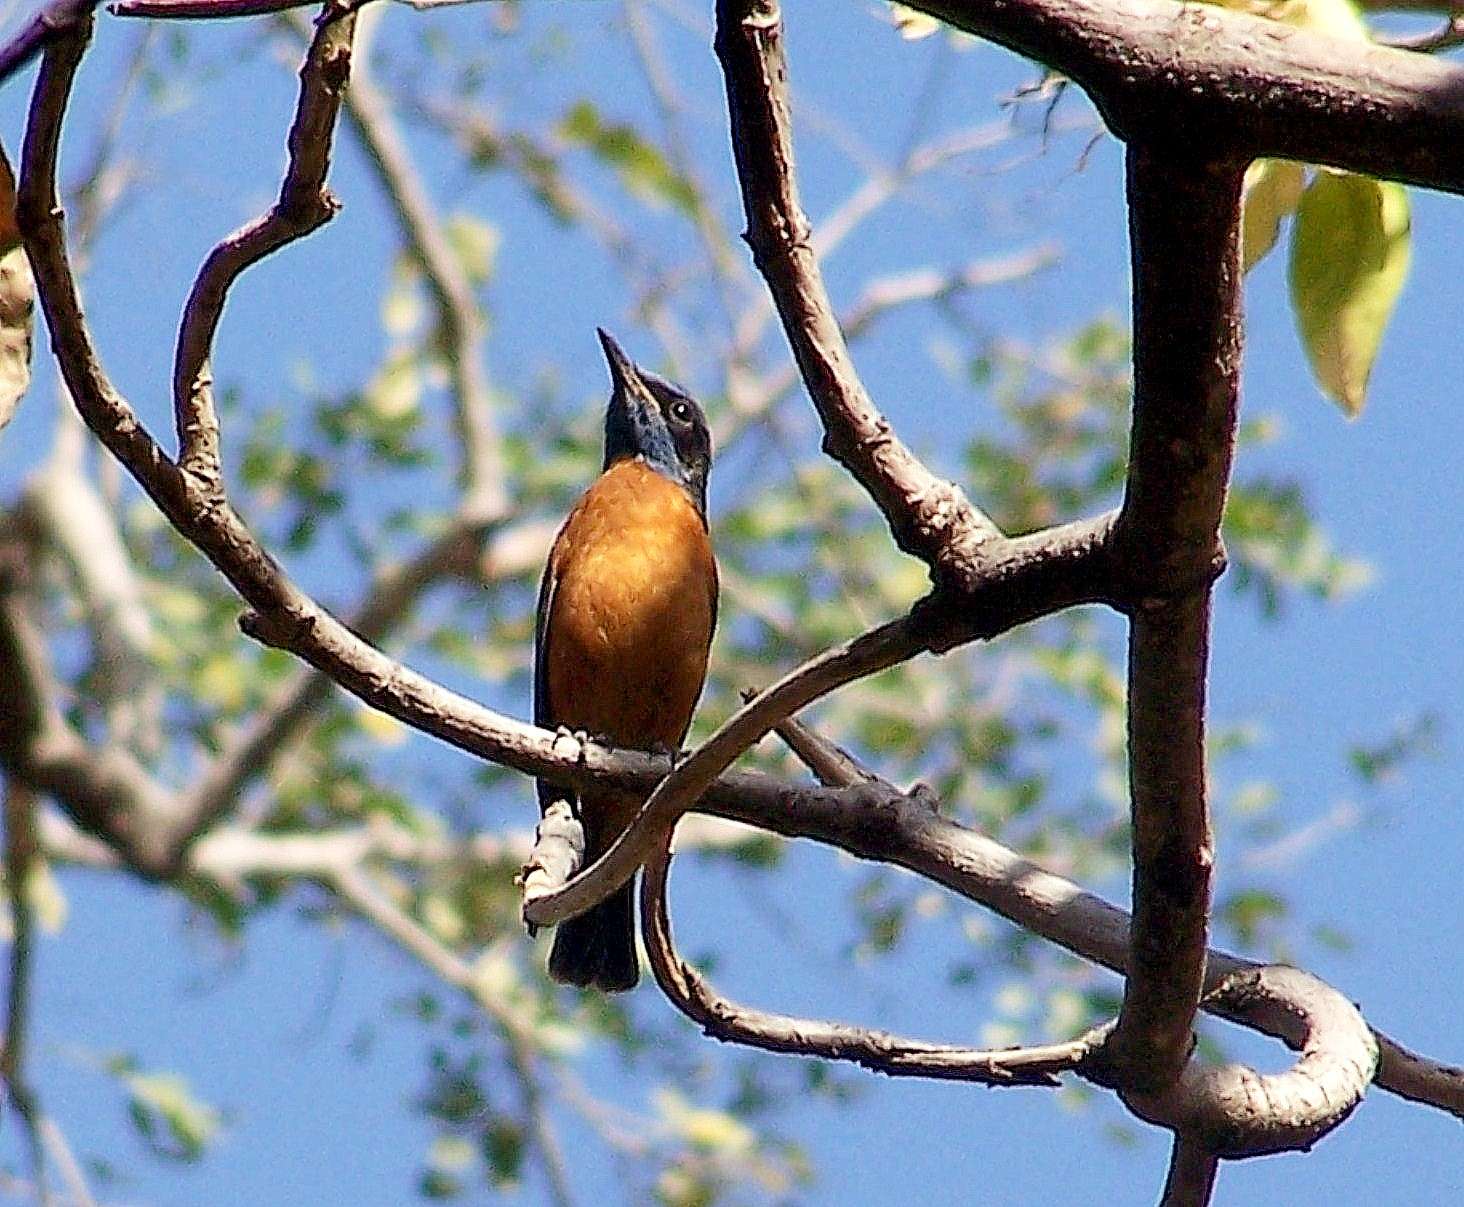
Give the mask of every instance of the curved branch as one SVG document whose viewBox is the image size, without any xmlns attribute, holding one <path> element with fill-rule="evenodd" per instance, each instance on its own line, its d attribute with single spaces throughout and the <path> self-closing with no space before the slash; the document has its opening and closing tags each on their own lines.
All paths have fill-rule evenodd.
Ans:
<svg viewBox="0 0 1464 1207">
<path fill-rule="evenodd" d="M 647 860 L 641 890 L 642 932 L 654 979 L 674 1006 L 715 1039 L 775 1052 L 850 1062 L 889 1076 L 909 1076 L 980 1083 L 992 1086 L 1058 1086 L 1057 1073 L 1076 1069 L 1101 1042 L 1101 1033 L 1094 1032 L 1067 1043 L 1028 1048 L 985 1050 L 913 1041 L 884 1031 L 768 1013 L 743 1006 L 718 994 L 708 981 L 681 957 L 674 947 L 667 903 L 667 880 L 671 855 L 664 847 Z"/>
<path fill-rule="evenodd" d="M 1265 1076 L 1243 1065 L 1208 1065 L 1192 1059 L 1179 1080 L 1158 1095 L 1119 1091 L 1128 1106 L 1143 1119 L 1170 1128 L 1215 1156 L 1233 1159 L 1308 1149 L 1347 1118 L 1361 1100 L 1378 1066 L 1378 1044 L 1358 1010 L 1339 993 L 1308 973 L 1282 965 L 1233 971 L 1208 996 L 1206 1004 L 1226 1014 L 1264 1022 L 1264 1029 L 1302 1052 L 1298 1060 L 1285 1072 Z"/>
</svg>

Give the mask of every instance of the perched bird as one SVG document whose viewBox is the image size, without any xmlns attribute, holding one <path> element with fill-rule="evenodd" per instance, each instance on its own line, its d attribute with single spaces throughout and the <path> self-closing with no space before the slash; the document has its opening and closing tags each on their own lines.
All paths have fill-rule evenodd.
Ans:
<svg viewBox="0 0 1464 1207">
<path fill-rule="evenodd" d="M 703 687 L 718 603 L 718 575 L 708 530 L 705 499 L 712 452 L 709 429 L 702 408 L 678 386 L 635 365 L 606 331 L 598 330 L 614 385 L 606 415 L 603 471 L 567 517 L 551 548 L 538 599 L 535 656 L 535 720 L 539 725 L 581 731 L 619 746 L 647 750 L 678 749 Z M 561 983 L 613 991 L 631 988 L 639 978 L 634 936 L 634 885 L 628 883 L 590 911 L 558 925 L 548 965 L 550 976 Z M 644 803 L 639 795 L 596 791 L 578 800 L 578 814 L 585 828 L 587 862 L 602 854 Z M 540 781 L 538 788 L 541 808 L 565 796 L 565 789 Z"/>
</svg>

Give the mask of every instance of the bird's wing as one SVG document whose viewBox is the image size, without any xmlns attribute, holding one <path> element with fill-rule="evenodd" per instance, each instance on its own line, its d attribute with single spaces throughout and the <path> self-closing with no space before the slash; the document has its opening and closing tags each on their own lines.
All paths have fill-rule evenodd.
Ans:
<svg viewBox="0 0 1464 1207">
<path fill-rule="evenodd" d="M 556 724 L 553 705 L 549 698 L 548 647 L 551 614 L 559 577 L 558 538 L 548 558 L 540 587 L 536 612 L 533 699 L 533 714 L 535 725 L 551 729 Z M 537 788 L 541 811 L 554 801 L 570 795 L 566 789 L 539 779 Z"/>
</svg>

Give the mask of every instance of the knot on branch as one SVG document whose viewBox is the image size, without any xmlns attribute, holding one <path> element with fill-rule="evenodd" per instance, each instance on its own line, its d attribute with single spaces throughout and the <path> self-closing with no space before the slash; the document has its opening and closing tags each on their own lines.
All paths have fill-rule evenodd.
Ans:
<svg viewBox="0 0 1464 1207">
<path fill-rule="evenodd" d="M 1218 534 L 1206 551 L 1182 545 L 1166 557 L 1155 557 L 1149 539 L 1120 522 L 1115 531 L 1113 550 L 1116 559 L 1113 577 L 1113 605 L 1130 616 L 1140 612 L 1159 612 L 1187 598 L 1207 592 L 1229 567 L 1228 554 Z"/>
</svg>

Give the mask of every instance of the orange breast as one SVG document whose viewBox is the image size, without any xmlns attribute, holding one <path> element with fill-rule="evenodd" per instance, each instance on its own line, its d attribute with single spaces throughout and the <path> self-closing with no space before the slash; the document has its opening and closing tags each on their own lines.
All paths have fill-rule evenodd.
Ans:
<svg viewBox="0 0 1464 1207">
<path fill-rule="evenodd" d="M 555 723 L 590 732 L 629 747 L 676 746 L 683 740 L 703 685 L 715 619 L 717 578 L 710 542 L 702 518 L 684 491 L 637 459 L 618 463 L 597 480 L 567 519 L 551 553 L 549 572 L 553 577 L 545 629 L 547 717 Z"/>
</svg>

